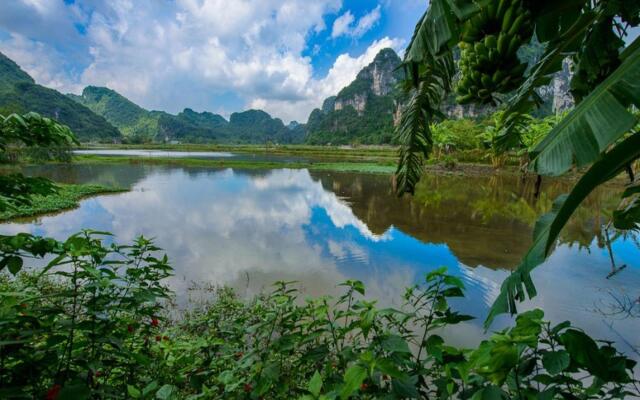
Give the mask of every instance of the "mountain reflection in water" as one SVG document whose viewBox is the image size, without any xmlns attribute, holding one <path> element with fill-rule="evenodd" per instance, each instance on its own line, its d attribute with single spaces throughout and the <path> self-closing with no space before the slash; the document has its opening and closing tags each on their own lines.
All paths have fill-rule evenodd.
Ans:
<svg viewBox="0 0 640 400">
<path fill-rule="evenodd" d="M 533 183 L 515 177 L 425 177 L 413 198 L 398 198 L 392 193 L 389 176 L 282 169 L 265 171 L 238 171 L 127 164 L 123 165 L 80 165 L 32 167 L 25 172 L 66 182 L 83 183 L 88 182 L 132 187 L 130 192 L 86 199 L 78 209 L 28 222 L 0 225 L 2 234 L 26 231 L 62 239 L 84 227 L 113 232 L 121 243 L 142 234 L 153 238 L 166 251 L 177 271 L 171 283 L 181 304 L 190 296 L 193 283 L 231 285 L 247 296 L 266 290 L 275 280 L 298 280 L 306 295 L 336 294 L 336 284 L 347 279 L 361 279 L 367 286 L 367 295 L 386 305 L 399 305 L 405 287 L 420 281 L 426 272 L 443 265 L 466 281 L 468 296 L 453 303 L 458 310 L 478 317 L 450 339 L 455 343 L 472 345 L 483 336 L 481 324 L 508 271 L 516 266 L 530 244 L 533 225 L 539 213 L 549 208 L 554 197 L 571 187 L 562 181 L 546 182 L 540 199 L 533 199 Z M 607 309 L 612 295 L 640 295 L 640 251 L 637 237 L 617 238 L 613 245 L 617 263 L 629 266 L 611 279 L 605 279 L 611 267 L 599 227 L 606 221 L 599 210 L 616 202 L 607 189 L 595 193 L 567 227 L 553 256 L 533 274 L 540 295 L 522 308 L 544 307 L 548 319 L 558 322 L 569 319 L 595 336 L 620 342 L 621 336 L 640 346 L 638 319 L 613 320 L 613 330 L 606 323 L 610 319 L 597 310 Z M 504 317 L 495 327 L 508 322 Z"/>
</svg>

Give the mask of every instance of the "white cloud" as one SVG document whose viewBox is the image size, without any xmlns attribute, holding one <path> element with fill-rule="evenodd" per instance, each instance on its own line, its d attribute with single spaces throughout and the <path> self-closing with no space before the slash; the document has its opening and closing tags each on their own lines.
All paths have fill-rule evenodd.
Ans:
<svg viewBox="0 0 640 400">
<path fill-rule="evenodd" d="M 0 27 L 11 34 L 7 39 L 0 39 L 0 50 L 16 61 L 40 83 L 62 91 L 78 93 L 85 85 L 108 86 L 147 108 L 178 112 L 187 107 L 199 110 L 230 110 L 229 101 L 235 103 L 234 110 L 258 106 L 288 122 L 292 120 L 305 121 L 312 109 L 321 105 L 322 100 L 353 80 L 359 69 L 371 62 L 377 51 L 383 47 L 400 48 L 399 40 L 384 38 L 374 42 L 364 54 L 355 57 L 345 54 L 339 55 L 325 78 L 315 77 L 311 59 L 305 55 L 310 37 L 326 29 L 324 17 L 339 12 L 342 6 L 341 0 L 321 0 L 310 2 L 302 0 L 181 0 L 160 3 L 154 0 L 115 0 L 108 2 L 92 0 L 77 0 L 73 6 L 39 0 L 21 0 L 8 8 L 6 15 L 0 17 Z M 369 14 L 347 24 L 350 31 L 359 35 L 374 26 L 381 12 L 378 6 Z M 36 11 L 40 22 L 33 24 L 15 22 L 29 15 L 28 10 Z M 74 39 L 52 38 L 51 26 L 64 26 L 65 36 Z M 83 32 L 79 33 L 74 26 L 80 26 Z"/>
<path fill-rule="evenodd" d="M 332 31 L 331 37 L 335 38 L 339 37 L 343 35 L 348 35 L 351 31 L 351 25 L 355 19 L 353 15 L 352 15 L 350 11 L 346 11 L 343 15 L 340 16 L 334 21 Z"/>
<path fill-rule="evenodd" d="M 357 37 L 361 37 L 363 35 L 371 29 L 377 24 L 380 19 L 381 15 L 381 7 L 379 4 L 375 9 L 361 18 L 356 26 L 353 31 L 353 36 Z"/>
<path fill-rule="evenodd" d="M 350 11 L 347 11 L 335 20 L 333 26 L 331 37 L 335 39 L 341 36 L 347 36 L 355 38 L 359 38 L 372 29 L 379 21 L 381 17 L 381 6 L 379 5 L 368 13 L 363 16 L 356 22 L 354 17 Z"/>
<path fill-rule="evenodd" d="M 321 79 L 309 79 L 305 86 L 301 88 L 300 100 L 287 100 L 267 99 L 259 97 L 255 98 L 249 105 L 253 108 L 260 108 L 287 121 L 292 120 L 305 121 L 312 109 L 320 106 L 323 100 L 330 96 L 337 94 L 341 89 L 353 81 L 360 70 L 372 62 L 376 55 L 384 48 L 392 48 L 399 52 L 404 44 L 402 40 L 385 37 L 372 43 L 362 55 L 353 57 L 346 53 L 339 55 L 325 77 Z"/>
</svg>

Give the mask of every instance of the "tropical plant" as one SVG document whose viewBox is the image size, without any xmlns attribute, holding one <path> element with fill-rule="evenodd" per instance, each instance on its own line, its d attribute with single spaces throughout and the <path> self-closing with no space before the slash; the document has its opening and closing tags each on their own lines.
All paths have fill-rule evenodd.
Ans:
<svg viewBox="0 0 640 400">
<path fill-rule="evenodd" d="M 487 1 L 455 0 L 433 0 L 418 23 L 413 37 L 405 53 L 404 65 L 409 74 L 414 97 L 423 92 L 425 82 L 429 85 L 430 100 L 414 104 L 404 112 L 398 132 L 401 147 L 397 178 L 399 193 L 412 193 L 422 171 L 422 162 L 429 154 L 432 141 L 431 130 L 423 128 L 440 116 L 438 106 L 454 85 L 455 74 L 448 68 L 443 68 L 442 60 L 451 59 L 458 46 L 464 49 L 462 74 L 457 74 L 460 102 L 502 103 L 505 110 L 500 122 L 499 133 L 493 135 L 493 145 L 499 152 L 533 144 L 523 133 L 531 111 L 542 103 L 536 89 L 549 82 L 553 74 L 561 69 L 563 60 L 570 56 L 576 65 L 571 87 L 577 104 L 529 153 L 529 169 L 540 175 L 559 176 L 573 167 L 590 167 L 569 195 L 558 198 L 554 210 L 540 219 L 534 232 L 534 245 L 513 274 L 503 283 L 501 293 L 492 308 L 487 323 L 498 313 L 516 312 L 516 302 L 537 294 L 529 273 L 547 258 L 561 230 L 581 202 L 598 186 L 626 170 L 634 181 L 633 161 L 640 158 L 640 133 L 634 128 L 639 122 L 631 107 L 640 107 L 640 38 L 626 47 L 624 40 L 629 29 L 640 25 L 640 3 L 611 0 L 589 1 L 583 0 L 563 2 L 514 0 Z M 638 228 L 638 186 L 632 186 L 622 194 L 624 205 L 614 215 L 614 226 Z M 529 68 L 523 79 L 521 68 L 512 54 L 522 45 L 530 41 L 534 32 L 536 39 L 546 48 L 543 57 Z M 513 81 L 519 83 L 510 97 Z M 511 66 L 506 70 L 499 60 Z"/>
<path fill-rule="evenodd" d="M 20 145 L 28 147 L 43 146 L 66 146 L 76 142 L 75 138 L 69 128 L 50 119 L 34 113 L 29 113 L 22 115 L 12 114 L 6 117 L 0 115 L 0 153 L 4 153 L 9 145 Z M 28 205 L 32 196 L 36 194 L 44 195 L 52 193 L 56 188 L 47 179 L 26 177 L 21 174 L 11 174 L 9 175 L 0 175 L 0 212 L 10 208 L 14 208 L 21 205 Z"/>
</svg>

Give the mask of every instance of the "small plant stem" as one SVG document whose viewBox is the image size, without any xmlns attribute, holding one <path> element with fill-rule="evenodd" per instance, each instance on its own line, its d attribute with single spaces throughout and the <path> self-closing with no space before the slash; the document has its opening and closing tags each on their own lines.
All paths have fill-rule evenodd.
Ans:
<svg viewBox="0 0 640 400">
<path fill-rule="evenodd" d="M 416 359 L 416 365 L 420 364 L 420 359 L 426 337 L 430 329 L 430 326 L 433 320 L 434 310 L 434 305 L 437 297 L 440 292 L 441 281 L 439 281 L 436 287 L 435 293 L 431 301 L 429 314 L 427 319 L 421 341 L 420 341 L 418 353 Z"/>
<path fill-rule="evenodd" d="M 72 285 L 73 285 L 72 305 L 71 314 L 71 320 L 70 329 L 65 352 L 66 353 L 65 368 L 62 383 L 65 381 L 67 376 L 70 369 L 74 340 L 76 320 L 77 307 L 78 291 L 78 281 L 77 277 L 78 271 L 78 261 L 76 258 L 73 263 Z M 58 369 L 58 375 L 62 366 L 62 362 Z"/>
</svg>

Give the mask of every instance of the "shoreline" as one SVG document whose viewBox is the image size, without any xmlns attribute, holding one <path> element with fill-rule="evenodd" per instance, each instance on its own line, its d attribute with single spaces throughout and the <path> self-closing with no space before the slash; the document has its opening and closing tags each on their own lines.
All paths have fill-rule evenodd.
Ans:
<svg viewBox="0 0 640 400">
<path fill-rule="evenodd" d="M 129 191 L 129 189 L 91 184 L 61 184 L 53 182 L 59 187 L 57 192 L 46 196 L 40 195 L 34 196 L 34 200 L 31 205 L 18 206 L 15 210 L 8 210 L 0 213 L 0 223 L 18 223 L 33 222 L 34 219 L 49 215 L 53 215 L 78 208 L 81 201 L 94 197 L 103 195 L 123 193 Z"/>
</svg>

